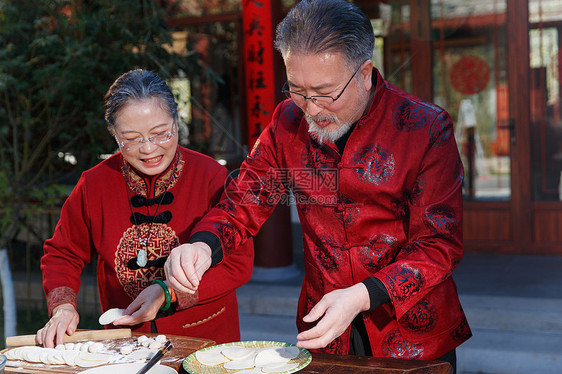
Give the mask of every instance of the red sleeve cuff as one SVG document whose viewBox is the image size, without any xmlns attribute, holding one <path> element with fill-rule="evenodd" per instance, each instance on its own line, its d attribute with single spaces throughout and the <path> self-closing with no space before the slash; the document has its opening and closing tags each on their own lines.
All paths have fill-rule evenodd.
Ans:
<svg viewBox="0 0 562 374">
<path fill-rule="evenodd" d="M 176 296 L 177 300 L 176 307 L 176 311 L 178 311 L 186 309 L 192 306 L 197 304 L 199 300 L 199 292 L 197 291 L 193 294 L 179 292 L 175 291 Z"/>
<path fill-rule="evenodd" d="M 72 304 L 76 310 L 77 308 L 77 294 L 71 287 L 58 287 L 51 290 L 47 296 L 47 302 L 49 318 L 52 316 L 53 309 L 60 305 L 65 304 Z"/>
</svg>

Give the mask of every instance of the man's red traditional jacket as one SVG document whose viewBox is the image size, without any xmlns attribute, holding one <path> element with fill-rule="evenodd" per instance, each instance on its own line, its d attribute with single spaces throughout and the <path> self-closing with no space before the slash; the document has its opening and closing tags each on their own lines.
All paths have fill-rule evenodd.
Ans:
<svg viewBox="0 0 562 374">
<path fill-rule="evenodd" d="M 83 267 L 97 255 L 97 279 L 102 311 L 116 307 L 125 308 L 155 279 L 164 279 L 163 263 L 173 247 L 188 241 L 195 223 L 218 201 L 223 191 L 227 174 L 226 169 L 209 157 L 179 146 L 175 158 L 168 169 L 157 177 L 148 178 L 135 172 L 118 153 L 84 173 L 64 205 L 53 237 L 45 242 L 41 263 L 44 290 L 48 301 L 49 315 L 55 306 L 69 302 L 76 306 L 76 296 L 80 286 L 80 275 Z M 205 273 L 196 296 L 178 294 L 177 313 L 155 320 L 159 333 L 208 338 L 220 343 L 239 341 L 238 308 L 235 289 L 250 280 L 253 264 L 253 245 L 251 240 L 239 247 L 236 252 L 222 263 Z M 159 262 L 159 266 L 133 269 L 140 244 L 138 239 L 147 240 L 148 264 Z M 150 322 L 134 327 L 135 331 L 150 332 Z"/>
<path fill-rule="evenodd" d="M 194 232 L 210 232 L 219 237 L 225 259 L 236 253 L 234 249 L 239 242 L 256 234 L 277 203 L 284 203 L 286 188 L 293 191 L 304 235 L 305 277 L 298 306 L 297 323 L 299 331 L 312 328 L 301 320 L 326 293 L 351 286 L 370 277 L 377 277 L 386 286 L 391 302 L 362 313 L 374 356 L 425 359 L 437 359 L 472 336 L 451 275 L 463 255 L 462 234 L 462 193 L 463 169 L 454 138 L 451 117 L 442 109 L 412 96 L 383 80 L 376 68 L 373 75 L 376 80 L 373 100 L 367 113 L 358 121 L 341 154 L 333 143 L 320 144 L 309 132 L 303 112 L 289 99 L 278 105 L 271 122 L 261 135 L 240 170 L 239 176 L 227 188 L 225 199 L 196 225 Z M 323 350 L 339 354 L 348 354 L 350 329 Z"/>
</svg>

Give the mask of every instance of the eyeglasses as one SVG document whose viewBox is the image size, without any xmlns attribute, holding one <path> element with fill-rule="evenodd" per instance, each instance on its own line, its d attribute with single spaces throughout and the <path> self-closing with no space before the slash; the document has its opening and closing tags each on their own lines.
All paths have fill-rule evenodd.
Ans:
<svg viewBox="0 0 562 374">
<path fill-rule="evenodd" d="M 345 90 L 361 67 L 361 64 L 353 74 L 349 80 L 345 85 L 340 93 L 335 97 L 323 95 L 315 95 L 308 97 L 302 94 L 288 90 L 288 82 L 285 82 L 282 91 L 286 96 L 294 101 L 298 105 L 302 105 L 308 100 L 309 100 L 319 107 L 326 107 L 332 104 L 342 96 Z"/>
<path fill-rule="evenodd" d="M 152 136 L 147 139 L 141 138 L 137 138 L 129 140 L 119 141 L 115 135 L 115 139 L 119 147 L 123 150 L 135 150 L 141 148 L 146 142 L 150 142 L 155 145 L 163 144 L 169 142 L 176 133 L 175 121 L 171 128 L 173 129 L 167 131 L 156 134 Z"/>
</svg>

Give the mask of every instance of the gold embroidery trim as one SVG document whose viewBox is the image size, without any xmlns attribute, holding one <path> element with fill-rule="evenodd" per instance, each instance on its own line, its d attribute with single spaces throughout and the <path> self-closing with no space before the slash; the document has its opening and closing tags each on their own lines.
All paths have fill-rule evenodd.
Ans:
<svg viewBox="0 0 562 374">
<path fill-rule="evenodd" d="M 223 306 L 219 311 L 213 314 L 208 317 L 196 322 L 186 324 L 182 326 L 184 328 L 188 328 L 192 327 L 205 323 L 221 314 L 225 311 L 226 307 Z"/>
</svg>

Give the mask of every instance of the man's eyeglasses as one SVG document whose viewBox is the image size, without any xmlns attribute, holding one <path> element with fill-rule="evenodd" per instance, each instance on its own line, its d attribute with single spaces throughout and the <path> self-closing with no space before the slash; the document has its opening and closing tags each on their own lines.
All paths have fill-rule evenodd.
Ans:
<svg viewBox="0 0 562 374">
<path fill-rule="evenodd" d="M 345 90 L 361 67 L 359 66 L 345 85 L 340 93 L 335 97 L 323 95 L 315 95 L 308 97 L 302 94 L 295 92 L 289 90 L 287 81 L 284 85 L 282 91 L 286 96 L 294 101 L 299 106 L 304 104 L 308 100 L 312 101 L 316 105 L 320 107 L 326 107 L 332 104 L 342 96 Z"/>
<path fill-rule="evenodd" d="M 169 142 L 176 133 L 176 127 L 174 122 L 171 130 L 159 133 L 152 136 L 147 139 L 141 138 L 137 138 L 129 140 L 119 141 L 115 135 L 115 139 L 119 147 L 123 150 L 135 150 L 141 148 L 146 142 L 150 142 L 156 145 L 163 144 Z"/>
</svg>

